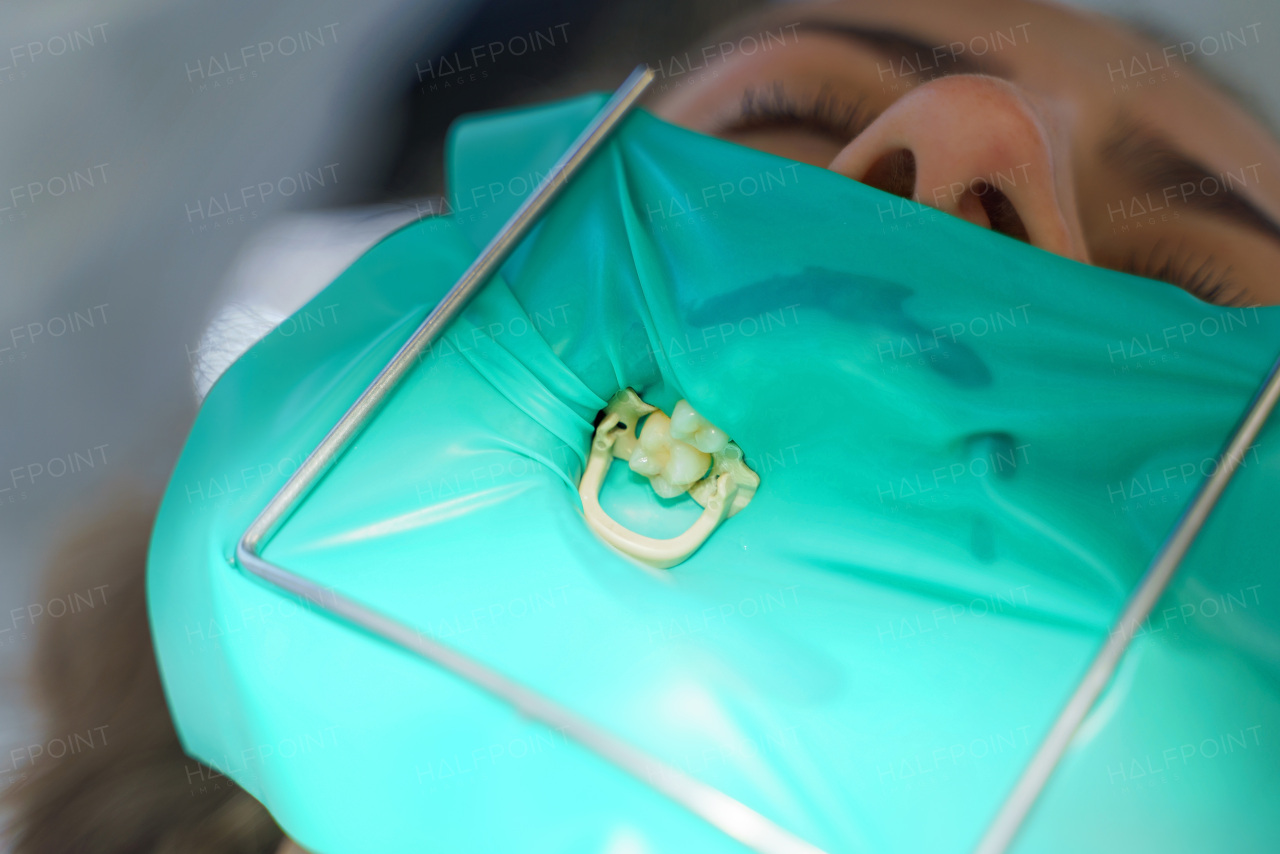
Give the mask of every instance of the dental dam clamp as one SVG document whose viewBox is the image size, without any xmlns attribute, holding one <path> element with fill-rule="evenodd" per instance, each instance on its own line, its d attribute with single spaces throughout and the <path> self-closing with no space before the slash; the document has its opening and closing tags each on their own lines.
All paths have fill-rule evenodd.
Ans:
<svg viewBox="0 0 1280 854">
<path fill-rule="evenodd" d="M 643 401 L 630 386 L 614 394 L 600 416 L 579 488 L 585 519 L 593 531 L 614 548 L 657 568 L 668 568 L 682 562 L 695 552 L 721 523 L 747 505 L 759 487 L 760 477 L 746 465 L 741 448 L 699 415 L 683 400 L 677 403 L 670 419 L 656 407 Z M 614 458 L 629 460 L 632 469 L 649 477 L 656 491 L 665 498 L 686 492 L 705 509 L 697 520 L 683 534 L 667 539 L 650 538 L 621 525 L 602 509 L 598 496 L 604 479 Z M 653 457 L 664 451 L 670 460 L 663 466 Z M 639 437 L 634 433 L 640 419 L 649 416 Z M 680 470 L 688 477 L 699 478 L 689 483 L 681 483 Z"/>
</svg>

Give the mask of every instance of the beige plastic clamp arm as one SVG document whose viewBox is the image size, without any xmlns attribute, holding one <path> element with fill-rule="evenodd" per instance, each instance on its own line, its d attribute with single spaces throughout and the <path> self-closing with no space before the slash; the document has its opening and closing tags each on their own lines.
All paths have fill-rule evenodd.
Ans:
<svg viewBox="0 0 1280 854">
<path fill-rule="evenodd" d="M 679 536 L 667 539 L 652 538 L 635 532 L 612 519 L 600 506 L 598 496 L 609 467 L 615 458 L 629 459 L 638 442 L 635 430 L 639 419 L 657 409 L 643 401 L 633 389 L 627 388 L 615 394 L 610 400 L 595 431 L 589 456 L 579 487 L 585 518 L 590 528 L 614 548 L 656 568 L 668 568 L 682 562 L 695 552 L 724 520 L 746 506 L 759 486 L 760 478 L 745 464 L 741 448 L 730 441 L 722 451 L 712 454 L 711 468 L 705 476 L 690 486 L 688 492 L 705 509 L 692 526 Z"/>
</svg>

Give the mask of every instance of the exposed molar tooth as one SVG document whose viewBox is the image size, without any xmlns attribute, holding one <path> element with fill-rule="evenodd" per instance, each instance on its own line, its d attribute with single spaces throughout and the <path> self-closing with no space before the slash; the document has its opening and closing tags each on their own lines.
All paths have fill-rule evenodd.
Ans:
<svg viewBox="0 0 1280 854">
<path fill-rule="evenodd" d="M 647 417 L 639 437 L 640 446 L 652 449 L 658 449 L 666 446 L 669 440 L 671 423 L 669 417 L 660 411 L 655 411 Z"/>
<path fill-rule="evenodd" d="M 744 509 L 759 489 L 761 478 L 745 462 L 742 449 L 683 401 L 670 418 L 642 399 L 630 386 L 613 395 L 597 420 L 590 453 L 578 489 L 586 522 L 602 539 L 622 552 L 657 568 L 674 566 L 694 553 L 724 519 Z M 669 499 L 687 494 L 704 509 L 697 522 L 680 536 L 658 540 L 628 529 L 609 517 L 597 499 L 611 459 L 626 459 L 633 470 L 646 474 L 658 496 Z M 648 419 L 638 436 L 635 428 L 642 419 Z M 678 482 L 694 476 L 698 478 L 691 483 Z"/>
<path fill-rule="evenodd" d="M 688 484 L 679 485 L 673 484 L 660 474 L 651 478 L 650 481 L 654 490 L 660 497 L 667 498 L 674 498 L 688 491 Z"/>
<path fill-rule="evenodd" d="M 711 460 L 708 454 L 672 435 L 671 420 L 662 412 L 654 412 L 649 415 L 639 436 L 637 445 L 629 460 L 630 468 L 640 474 L 649 477 L 656 492 L 663 497 L 670 498 L 687 491 L 688 487 L 700 479 L 710 466 Z"/>
<path fill-rule="evenodd" d="M 654 475 L 667 464 L 670 453 L 670 422 L 666 415 L 660 412 L 653 412 L 648 416 L 640 433 L 637 446 L 631 457 L 633 470 L 648 476 Z"/>
<path fill-rule="evenodd" d="M 638 446 L 632 455 L 629 461 L 630 468 L 637 473 L 647 477 L 651 477 L 660 473 L 662 469 L 662 465 L 652 458 L 644 448 Z"/>
<path fill-rule="evenodd" d="M 673 484 L 684 484 L 686 487 L 700 479 L 710 466 L 710 455 L 678 439 L 673 439 L 670 446 L 670 457 L 667 465 L 663 467 L 663 475 Z"/>
<path fill-rule="evenodd" d="M 722 451 L 729 441 L 728 435 L 699 414 L 686 400 L 680 400 L 673 410 L 670 420 L 670 432 L 673 437 L 690 444 L 706 453 L 716 453 Z"/>
<path fill-rule="evenodd" d="M 662 412 L 653 412 L 648 416 L 640 433 L 638 441 L 629 461 L 630 468 L 639 474 L 652 478 L 660 473 L 669 460 L 669 420 Z"/>
</svg>

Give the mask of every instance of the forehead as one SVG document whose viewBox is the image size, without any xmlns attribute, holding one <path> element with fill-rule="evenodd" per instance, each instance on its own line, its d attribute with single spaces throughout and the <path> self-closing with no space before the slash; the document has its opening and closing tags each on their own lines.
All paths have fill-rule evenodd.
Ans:
<svg viewBox="0 0 1280 854">
<path fill-rule="evenodd" d="M 1212 33 L 1193 33 L 1184 37 L 1193 47 L 1171 36 L 1164 41 L 1143 36 L 1115 20 L 1046 3 L 1011 0 L 840 0 L 822 3 L 799 3 L 767 12 L 764 20 L 774 25 L 813 20 L 831 20 L 908 32 L 945 56 L 953 54 L 981 56 L 993 62 L 1040 101 L 1040 106 L 1069 129 L 1077 158 L 1090 157 L 1121 119 L 1140 122 L 1174 139 L 1180 147 L 1214 171 L 1235 171 L 1258 164 L 1259 183 L 1249 194 L 1273 216 L 1280 215 L 1280 145 L 1233 97 L 1209 83 L 1193 66 L 1198 43 L 1207 37 L 1233 49 L 1257 42 L 1257 33 L 1244 26 Z"/>
</svg>

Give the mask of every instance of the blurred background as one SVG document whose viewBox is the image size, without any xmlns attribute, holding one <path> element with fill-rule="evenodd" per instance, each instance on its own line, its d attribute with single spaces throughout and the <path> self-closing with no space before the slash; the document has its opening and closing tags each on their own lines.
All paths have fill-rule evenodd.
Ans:
<svg viewBox="0 0 1280 854">
<path fill-rule="evenodd" d="M 40 621 L 74 619 L 75 608 L 110 607 L 111 590 L 41 590 L 42 565 L 76 519 L 134 486 L 159 495 L 196 411 L 202 373 L 216 357 L 204 332 L 228 300 L 277 293 L 276 323 L 387 230 L 418 215 L 441 188 L 441 143 L 446 127 L 461 113 L 615 87 L 636 63 L 666 60 L 730 17 L 763 3 L 758 0 L 606 0 L 573 2 L 440 0 L 288 0 L 284 2 L 123 0 L 64 2 L 10 0 L 0 8 L 0 535 L 0 787 L 14 775 L 13 750 L 24 756 L 43 737 L 23 681 Z M 1276 127 L 1280 108 L 1280 4 L 1272 0 L 1082 0 L 1076 4 L 1118 14 L 1176 42 L 1252 27 L 1258 46 L 1201 59 Z"/>
</svg>

